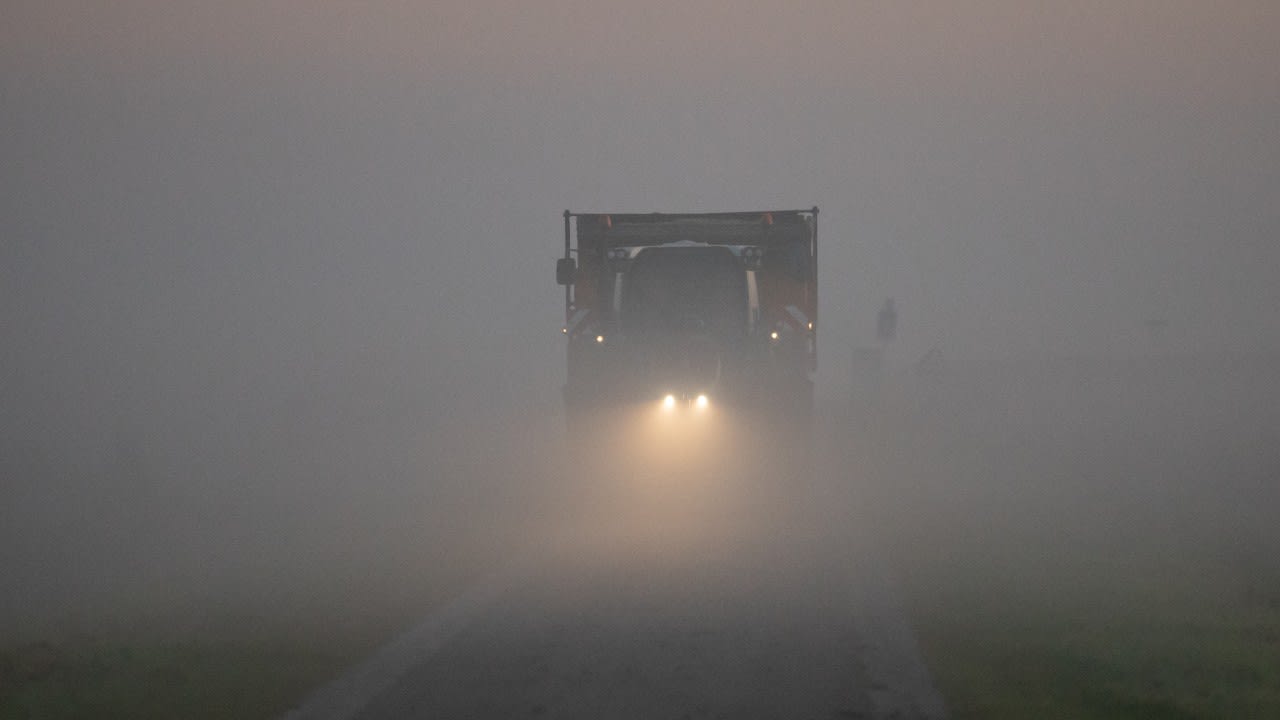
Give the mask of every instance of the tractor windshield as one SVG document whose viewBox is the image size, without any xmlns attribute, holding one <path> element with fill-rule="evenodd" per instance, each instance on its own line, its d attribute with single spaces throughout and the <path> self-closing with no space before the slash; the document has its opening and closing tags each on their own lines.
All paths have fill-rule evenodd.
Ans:
<svg viewBox="0 0 1280 720">
<path fill-rule="evenodd" d="M 744 267 L 728 248 L 715 246 L 696 247 L 651 247 L 637 253 L 624 282 L 621 297 L 622 320 L 628 332 L 640 334 L 687 335 L 707 335 L 724 338 L 742 336 L 747 330 L 747 281 Z"/>
</svg>

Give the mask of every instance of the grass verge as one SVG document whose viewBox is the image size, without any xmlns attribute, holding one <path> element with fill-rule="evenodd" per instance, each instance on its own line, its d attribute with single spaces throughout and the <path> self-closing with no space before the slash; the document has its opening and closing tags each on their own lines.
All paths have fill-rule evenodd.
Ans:
<svg viewBox="0 0 1280 720">
<path fill-rule="evenodd" d="M 0 718 L 192 718 L 270 718 L 288 709 L 302 693 L 349 664 L 358 644 L 344 648 L 328 643 L 309 643 L 286 639 L 226 641 L 116 641 L 82 636 L 58 643 L 40 642 L 0 649 Z"/>
<path fill-rule="evenodd" d="M 1215 608 L 1169 607 L 1169 597 L 1157 594 L 1146 598 L 1152 606 L 1164 606 L 1160 613 L 1149 615 L 1104 608 L 1064 613 L 1050 602 L 1009 607 L 985 594 L 936 600 L 923 606 L 918 602 L 914 613 L 923 648 L 934 675 L 956 718 L 1217 718 L 1280 717 L 1280 611 L 1243 603 Z"/>
<path fill-rule="evenodd" d="M 1204 515 L 1137 511 L 1131 503 L 1111 518 L 1072 516 L 1070 492 L 1058 486 L 1049 497 L 1032 492 L 998 494 L 1003 503 L 929 518 L 929 535 L 901 554 L 908 603 L 927 662 L 955 720 L 1019 718 L 1280 718 L 1280 571 L 1274 555 L 1259 549 L 1270 543 L 1232 541 L 1251 532 L 1237 525 L 1209 522 Z M 1089 503 L 1124 505 L 1122 499 L 1104 494 Z"/>
</svg>

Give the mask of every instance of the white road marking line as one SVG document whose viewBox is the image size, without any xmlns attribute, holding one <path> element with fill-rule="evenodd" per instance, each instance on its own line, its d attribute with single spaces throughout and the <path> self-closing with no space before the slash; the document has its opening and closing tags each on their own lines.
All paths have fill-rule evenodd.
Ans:
<svg viewBox="0 0 1280 720">
<path fill-rule="evenodd" d="M 411 629 L 378 650 L 374 655 L 345 673 L 341 677 L 316 691 L 300 705 L 284 715 L 281 720 L 347 720 L 354 717 L 411 670 L 435 654 L 493 604 L 499 596 L 515 585 L 522 574 L 509 570 L 495 573 L 467 591 Z"/>
<path fill-rule="evenodd" d="M 917 637 L 906 616 L 894 584 L 885 568 L 875 561 L 874 566 L 861 568 L 862 582 L 857 585 L 857 611 L 852 620 L 861 644 L 863 667 L 868 685 L 866 689 L 877 718 L 911 720 L 946 720 L 949 716 L 945 702 L 936 687 L 920 652 Z"/>
</svg>

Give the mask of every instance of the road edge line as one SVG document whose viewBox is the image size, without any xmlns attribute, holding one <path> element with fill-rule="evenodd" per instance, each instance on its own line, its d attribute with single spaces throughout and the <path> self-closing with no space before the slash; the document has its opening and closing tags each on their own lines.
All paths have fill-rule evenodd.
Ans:
<svg viewBox="0 0 1280 720">
<path fill-rule="evenodd" d="M 474 621 L 476 617 L 494 603 L 500 595 L 516 583 L 516 574 L 508 570 L 493 573 L 408 630 L 384 645 L 372 655 L 334 680 L 314 691 L 300 704 L 282 715 L 280 720 L 348 720 L 355 717 L 382 693 L 389 689 L 413 668 L 431 657 Z"/>
</svg>

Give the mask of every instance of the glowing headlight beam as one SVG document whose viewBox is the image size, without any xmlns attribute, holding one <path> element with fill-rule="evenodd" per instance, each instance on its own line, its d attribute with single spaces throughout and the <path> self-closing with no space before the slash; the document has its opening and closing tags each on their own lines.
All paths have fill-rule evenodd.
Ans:
<svg viewBox="0 0 1280 720">
<path fill-rule="evenodd" d="M 699 394 L 695 399 L 694 404 L 697 409 L 701 410 L 707 408 L 709 404 L 709 398 L 704 394 Z"/>
<path fill-rule="evenodd" d="M 669 394 L 664 397 L 662 401 L 662 405 L 664 409 L 669 411 L 674 409 L 676 405 L 676 400 L 675 395 Z"/>
</svg>

